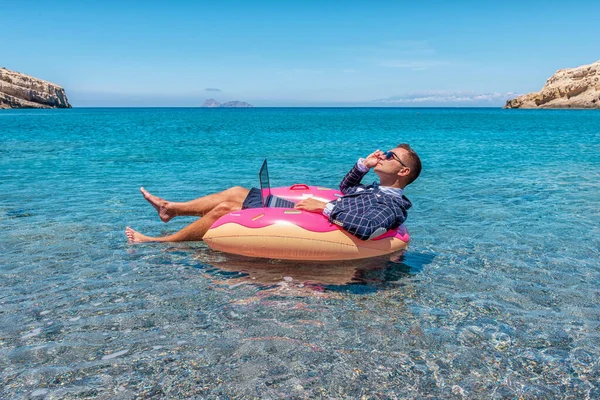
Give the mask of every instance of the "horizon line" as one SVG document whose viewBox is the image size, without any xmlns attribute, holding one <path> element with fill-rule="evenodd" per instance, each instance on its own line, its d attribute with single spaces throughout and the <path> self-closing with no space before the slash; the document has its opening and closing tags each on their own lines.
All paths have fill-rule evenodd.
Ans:
<svg viewBox="0 0 600 400">
<path fill-rule="evenodd" d="M 219 109 L 223 110 L 228 109 L 255 109 L 278 108 L 349 108 L 347 109 L 356 108 L 389 109 L 411 109 L 450 108 L 454 109 L 458 108 L 465 109 L 504 109 L 504 106 L 263 106 L 241 107 L 213 107 L 191 106 L 73 106 L 69 108 L 14 108 L 0 109 L 1 110 L 57 110 L 107 108 L 121 109 L 130 108 L 158 108 L 205 109 Z"/>
</svg>

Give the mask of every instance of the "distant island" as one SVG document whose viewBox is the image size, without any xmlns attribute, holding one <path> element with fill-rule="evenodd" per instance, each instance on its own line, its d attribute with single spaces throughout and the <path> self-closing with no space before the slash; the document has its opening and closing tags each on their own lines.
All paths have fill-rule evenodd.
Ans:
<svg viewBox="0 0 600 400">
<path fill-rule="evenodd" d="M 508 100 L 504 108 L 555 108 L 600 109 L 600 60 L 594 63 L 574 68 L 560 70 L 547 80 L 541 91 L 523 95 L 511 100 Z"/>
<path fill-rule="evenodd" d="M 71 108 L 65 92 L 63 88 L 55 84 L 24 74 L 1 67 L 0 70 L 0 109 L 23 108 Z"/>
<path fill-rule="evenodd" d="M 223 103 L 221 103 L 212 98 L 206 100 L 201 107 L 210 108 L 218 108 L 216 107 L 225 108 L 246 108 L 253 107 L 252 105 L 246 102 L 238 101 L 231 101 Z"/>
</svg>

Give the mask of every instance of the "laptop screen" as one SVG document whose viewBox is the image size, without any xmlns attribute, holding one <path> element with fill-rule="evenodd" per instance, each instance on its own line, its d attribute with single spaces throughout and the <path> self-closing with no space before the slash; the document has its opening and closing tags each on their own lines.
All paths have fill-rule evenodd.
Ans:
<svg viewBox="0 0 600 400">
<path fill-rule="evenodd" d="M 261 198 L 263 207 L 267 206 L 266 202 L 271 194 L 269 179 L 268 173 L 267 160 L 265 159 L 261 167 L 259 174 L 260 185 L 262 200 Z"/>
</svg>

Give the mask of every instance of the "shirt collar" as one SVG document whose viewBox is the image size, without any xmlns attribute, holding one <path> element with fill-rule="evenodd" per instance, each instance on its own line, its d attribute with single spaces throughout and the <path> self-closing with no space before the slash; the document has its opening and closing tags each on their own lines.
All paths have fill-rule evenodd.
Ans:
<svg viewBox="0 0 600 400">
<path fill-rule="evenodd" d="M 381 186 L 382 185 L 379 186 L 380 190 L 389 195 L 392 195 L 401 198 L 403 195 L 403 191 L 405 191 L 401 188 L 396 188 L 388 186 Z"/>
</svg>

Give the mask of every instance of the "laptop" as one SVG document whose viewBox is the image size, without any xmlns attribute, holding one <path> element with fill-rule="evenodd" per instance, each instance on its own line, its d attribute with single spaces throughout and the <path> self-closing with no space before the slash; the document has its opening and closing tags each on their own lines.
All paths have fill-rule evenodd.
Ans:
<svg viewBox="0 0 600 400">
<path fill-rule="evenodd" d="M 260 170 L 259 175 L 261 194 L 261 198 L 263 207 L 280 208 L 294 208 L 295 202 L 278 197 L 271 194 L 271 190 L 269 180 L 268 169 L 267 164 L 267 160 L 265 159 L 262 165 Z"/>
</svg>

